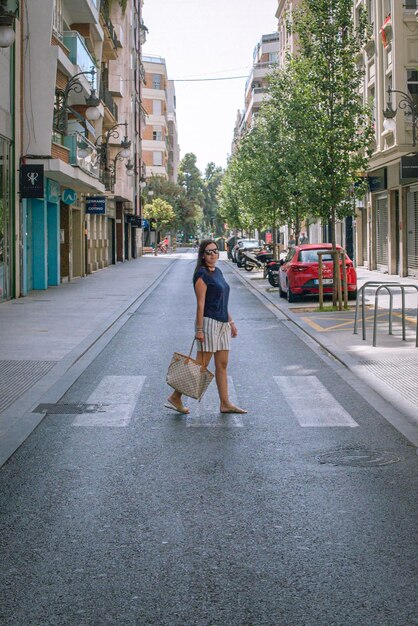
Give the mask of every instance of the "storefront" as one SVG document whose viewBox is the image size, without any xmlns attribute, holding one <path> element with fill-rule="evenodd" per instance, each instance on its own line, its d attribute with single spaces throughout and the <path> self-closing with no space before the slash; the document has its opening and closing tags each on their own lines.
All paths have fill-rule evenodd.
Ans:
<svg viewBox="0 0 418 626">
<path fill-rule="evenodd" d="M 43 198 L 27 198 L 23 200 L 23 207 L 24 254 L 23 292 L 25 295 L 28 291 L 46 289 L 50 286 L 60 285 L 60 186 L 55 180 L 45 179 L 45 190 Z"/>
</svg>

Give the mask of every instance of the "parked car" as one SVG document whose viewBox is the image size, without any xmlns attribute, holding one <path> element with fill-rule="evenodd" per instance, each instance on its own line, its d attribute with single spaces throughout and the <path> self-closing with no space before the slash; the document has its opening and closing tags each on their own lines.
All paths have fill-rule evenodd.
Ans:
<svg viewBox="0 0 418 626">
<path fill-rule="evenodd" d="M 258 239 L 240 239 L 234 247 L 233 252 L 233 260 L 237 263 L 238 267 L 243 267 L 243 258 L 241 252 L 244 250 L 257 250 L 261 248 L 260 243 Z"/>
<path fill-rule="evenodd" d="M 325 251 L 332 250 L 332 244 L 323 243 L 321 244 L 303 244 L 290 248 L 286 257 L 280 264 L 279 273 L 279 288 L 281 297 L 287 297 L 288 302 L 294 302 L 298 296 L 315 295 L 319 294 L 319 274 L 318 251 Z M 324 294 L 332 294 L 333 288 L 333 262 L 331 253 L 322 255 L 323 263 L 323 288 Z M 347 286 L 349 300 L 357 297 L 357 276 L 352 260 L 346 257 Z M 341 250 L 341 245 L 336 247 Z"/>
</svg>

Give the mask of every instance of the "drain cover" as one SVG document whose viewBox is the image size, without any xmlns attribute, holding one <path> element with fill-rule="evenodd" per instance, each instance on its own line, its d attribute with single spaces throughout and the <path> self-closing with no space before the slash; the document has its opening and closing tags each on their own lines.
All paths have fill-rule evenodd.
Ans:
<svg viewBox="0 0 418 626">
<path fill-rule="evenodd" d="M 92 413 L 101 412 L 103 405 L 97 404 L 93 404 L 79 403 L 77 404 L 40 404 L 32 411 L 35 413 L 41 413 L 45 412 L 50 415 L 55 414 L 63 414 L 68 415 L 77 414 Z"/>
<path fill-rule="evenodd" d="M 368 467 L 381 466 L 399 462 L 401 459 L 395 455 L 386 451 L 377 450 L 357 449 L 354 448 L 350 449 L 344 449 L 336 450 L 317 456 L 316 459 L 322 464 L 329 464 L 339 466 Z"/>
</svg>

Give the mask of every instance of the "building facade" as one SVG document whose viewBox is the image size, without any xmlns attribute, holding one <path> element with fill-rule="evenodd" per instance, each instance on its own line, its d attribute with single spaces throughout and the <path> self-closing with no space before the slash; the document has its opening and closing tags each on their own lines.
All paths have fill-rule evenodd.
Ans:
<svg viewBox="0 0 418 626">
<path fill-rule="evenodd" d="M 266 96 L 268 77 L 269 72 L 276 66 L 278 61 L 279 41 L 279 37 L 278 33 L 271 33 L 262 36 L 261 40 L 256 45 L 253 52 L 253 64 L 245 86 L 245 100 L 244 109 L 238 112 L 234 132 L 234 139 L 232 149 L 234 152 L 234 144 L 246 129 L 251 127 L 253 118 L 259 110 L 262 103 Z"/>
<path fill-rule="evenodd" d="M 143 62 L 145 73 L 145 82 L 143 90 L 143 105 L 146 112 L 146 122 L 142 136 L 142 145 L 143 161 L 145 168 L 145 177 L 148 178 L 153 175 L 163 176 L 168 179 L 168 124 L 167 115 L 168 111 L 167 100 L 167 72 L 165 60 L 161 57 L 144 55 Z"/>
<path fill-rule="evenodd" d="M 372 156 L 368 167 L 369 191 L 363 202 L 358 203 L 355 225 L 357 262 L 368 267 L 403 276 L 418 275 L 418 161 L 415 135 L 418 116 L 418 25 L 415 13 L 418 9 L 417 0 L 366 0 L 356 0 L 353 8 L 356 21 L 362 8 L 367 11 L 372 34 L 358 61 L 364 69 L 363 99 L 372 106 L 375 132 Z M 389 117 L 383 113 L 389 108 Z"/>
<path fill-rule="evenodd" d="M 165 59 L 161 57 L 143 55 L 143 62 L 145 73 L 145 83 L 143 89 L 143 105 L 146 112 L 146 121 L 142 137 L 142 148 L 145 179 L 154 175 L 161 176 L 176 183 L 179 163 L 179 151 L 176 112 L 175 82 L 168 80 Z"/>
<path fill-rule="evenodd" d="M 46 0 L 40 4 L 30 2 L 14 21 L 15 43 L 0 52 L 0 241 L 0 285 L 2 298 L 16 297 L 37 289 L 45 289 L 101 269 L 112 263 L 128 260 L 142 251 L 140 181 L 142 109 L 141 94 L 144 73 L 141 62 L 141 48 L 146 30 L 142 20 L 142 0 L 129 0 L 125 3 L 95 0 Z"/>
</svg>

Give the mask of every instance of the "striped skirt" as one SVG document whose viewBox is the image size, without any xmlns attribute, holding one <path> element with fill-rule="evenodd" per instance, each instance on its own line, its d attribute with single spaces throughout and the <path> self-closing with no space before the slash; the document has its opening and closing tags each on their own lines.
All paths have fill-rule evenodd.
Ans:
<svg viewBox="0 0 418 626">
<path fill-rule="evenodd" d="M 205 339 L 203 345 L 203 350 L 206 352 L 216 352 L 222 350 L 230 350 L 231 329 L 228 322 L 221 322 L 204 316 L 203 321 L 203 330 Z"/>
</svg>

